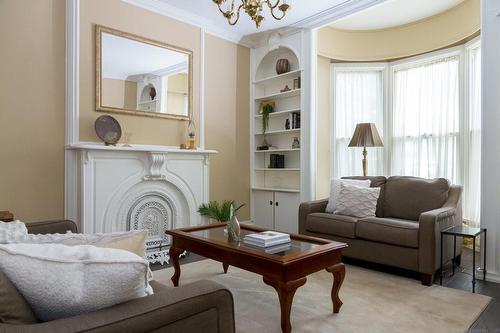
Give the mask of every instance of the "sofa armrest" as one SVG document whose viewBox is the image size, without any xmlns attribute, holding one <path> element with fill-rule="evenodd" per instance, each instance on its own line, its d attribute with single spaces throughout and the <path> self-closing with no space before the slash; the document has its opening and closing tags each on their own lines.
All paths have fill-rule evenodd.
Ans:
<svg viewBox="0 0 500 333">
<path fill-rule="evenodd" d="M 78 232 L 78 229 L 76 223 L 70 220 L 48 220 L 50 221 L 29 222 L 25 223 L 29 233 L 34 234 L 41 234 L 62 233 L 66 233 L 68 230 L 74 233 Z"/>
<path fill-rule="evenodd" d="M 439 268 L 440 264 L 441 231 L 452 226 L 459 225 L 462 223 L 461 218 L 457 218 L 462 214 L 457 214 L 458 210 L 456 207 L 449 206 L 422 213 L 419 219 L 419 272 L 427 274 L 433 274 Z M 453 255 L 453 244 L 450 239 L 445 239 L 443 258 L 448 261 Z"/>
<path fill-rule="evenodd" d="M 0 325 L 0 331 L 8 333 L 13 332 L 110 332 L 147 332 L 156 331 L 186 333 L 191 332 L 218 333 L 233 333 L 235 329 L 233 297 L 228 289 L 212 281 L 197 281 L 191 284 L 158 292 L 153 295 L 141 298 L 88 314 L 32 325 Z"/>
<path fill-rule="evenodd" d="M 306 202 L 301 203 L 299 207 L 299 233 L 301 234 L 305 234 L 306 230 L 306 223 L 307 215 L 317 212 L 325 212 L 326 207 L 328 203 L 328 199 L 323 199 L 319 200 Z"/>
</svg>

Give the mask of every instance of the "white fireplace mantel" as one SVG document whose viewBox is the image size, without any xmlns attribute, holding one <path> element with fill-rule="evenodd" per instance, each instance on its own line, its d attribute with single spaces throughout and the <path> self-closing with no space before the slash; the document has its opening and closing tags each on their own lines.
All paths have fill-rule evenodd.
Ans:
<svg viewBox="0 0 500 333">
<path fill-rule="evenodd" d="M 215 154 L 218 152 L 214 150 L 196 149 L 191 150 L 189 149 L 181 149 L 177 147 L 170 146 L 150 145 L 145 145 L 137 144 L 126 146 L 122 144 L 115 146 L 107 146 L 103 144 L 97 143 L 85 142 L 69 145 L 65 148 L 73 150 L 87 150 L 118 151 L 141 152 L 154 152 L 171 153 L 175 153 L 200 155 L 208 155 Z"/>
<path fill-rule="evenodd" d="M 77 178 L 72 189 L 72 194 L 66 195 L 67 199 L 75 198 L 73 205 L 75 209 L 74 214 L 83 233 L 105 233 L 147 228 L 149 232 L 148 244 L 150 248 L 167 246 L 169 241 L 163 232 L 168 229 L 198 225 L 205 222 L 197 212 L 198 206 L 209 200 L 209 156 L 218 152 L 211 150 L 189 150 L 165 146 L 133 145 L 106 146 L 98 143 L 79 143 L 66 146 L 67 151 L 76 154 L 75 165 Z M 160 252 L 152 251 L 150 260 L 156 259 Z M 163 248 L 160 253 L 163 257 L 168 256 Z"/>
</svg>

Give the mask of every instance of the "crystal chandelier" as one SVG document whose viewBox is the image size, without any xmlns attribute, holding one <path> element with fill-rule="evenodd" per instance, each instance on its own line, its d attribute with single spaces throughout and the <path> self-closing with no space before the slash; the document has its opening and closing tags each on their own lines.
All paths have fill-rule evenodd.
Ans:
<svg viewBox="0 0 500 333">
<path fill-rule="evenodd" d="M 242 2 L 236 8 L 235 4 L 236 0 L 213 0 L 214 3 L 217 4 L 220 11 L 227 20 L 230 25 L 235 25 L 238 21 L 240 17 L 240 10 L 243 9 L 255 23 L 257 28 L 259 28 L 261 23 L 264 19 L 262 12 L 262 7 L 266 4 L 269 8 L 272 16 L 277 20 L 281 20 L 286 14 L 286 12 L 290 7 L 286 2 L 286 0 L 277 0 L 273 5 L 272 0 L 237 0 Z M 221 8 L 225 4 L 226 10 Z M 277 13 L 279 9 L 280 13 L 278 15 Z"/>
</svg>

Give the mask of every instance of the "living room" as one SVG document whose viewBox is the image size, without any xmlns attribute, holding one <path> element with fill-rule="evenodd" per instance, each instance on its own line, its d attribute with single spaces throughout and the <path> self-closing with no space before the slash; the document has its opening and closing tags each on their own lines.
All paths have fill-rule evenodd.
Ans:
<svg viewBox="0 0 500 333">
<path fill-rule="evenodd" d="M 493 0 L 359 0 L 271 1 L 225 0 L 1 0 L 0 5 L 1 56 L 0 133 L 0 331 L 11 332 L 201 332 L 405 332 L 487 332 L 500 330 L 500 269 L 499 186 L 496 166 L 500 163 L 500 121 L 498 113 L 500 4 Z"/>
</svg>

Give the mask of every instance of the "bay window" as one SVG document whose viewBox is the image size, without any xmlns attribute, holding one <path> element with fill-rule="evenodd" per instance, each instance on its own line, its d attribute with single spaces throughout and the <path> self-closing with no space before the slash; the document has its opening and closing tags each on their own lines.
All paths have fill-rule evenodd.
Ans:
<svg viewBox="0 0 500 333">
<path fill-rule="evenodd" d="M 479 41 L 466 45 L 398 61 L 382 64 L 332 64 L 332 177 L 337 177 L 361 174 L 361 151 L 346 147 L 357 123 L 364 122 L 375 123 L 384 141 L 385 148 L 373 148 L 368 151 L 369 175 L 402 175 L 428 178 L 445 177 L 455 184 L 463 184 L 464 220 L 472 226 L 479 225 L 481 106 L 480 96 L 481 88 L 481 51 Z"/>
</svg>

